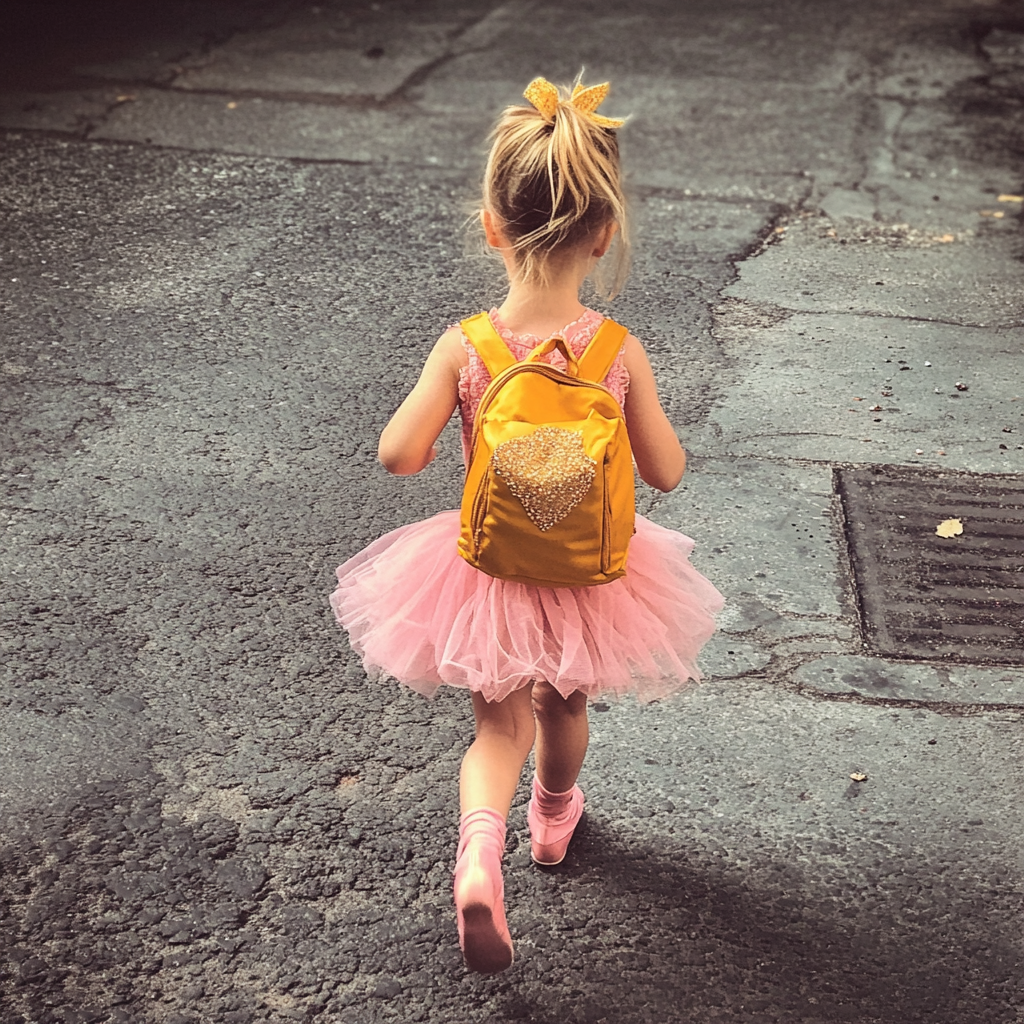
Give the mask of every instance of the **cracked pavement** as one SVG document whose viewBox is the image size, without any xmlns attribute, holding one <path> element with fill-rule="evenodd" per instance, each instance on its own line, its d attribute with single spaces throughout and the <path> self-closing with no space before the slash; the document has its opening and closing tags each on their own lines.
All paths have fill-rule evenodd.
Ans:
<svg viewBox="0 0 1024 1024">
<path fill-rule="evenodd" d="M 68 1 L 0 13 L 0 148 L 4 564 L 0 814 L 0 1019 L 3 1023 L 375 1021 L 757 1024 L 1020 1024 L 1024 1019 L 1023 669 L 1018 665 L 877 657 L 865 642 L 835 472 L 847 466 L 890 465 L 1018 477 L 1024 469 L 1021 131 L 1024 126 L 1024 5 L 1014 2 L 835 0 L 543 3 L 241 0 L 74 4 Z M 384 531 L 458 502 L 458 435 L 450 426 L 438 462 L 416 479 L 389 479 L 375 461 L 376 436 L 443 326 L 499 295 L 501 271 L 462 236 L 491 119 L 537 73 L 568 80 L 585 64 L 589 80 L 612 80 L 609 114 L 633 114 L 622 136 L 634 204 L 637 250 L 632 280 L 612 311 L 645 341 L 692 466 L 673 495 L 639 494 L 642 511 L 698 540 L 694 560 L 729 600 L 698 690 L 664 704 L 596 703 L 583 779 L 589 808 L 565 863 L 548 872 L 529 865 L 524 786 L 511 815 L 505 891 L 517 963 L 495 979 L 465 973 L 450 898 L 458 764 L 473 729 L 467 700 L 453 692 L 432 701 L 367 682 L 328 612 L 333 567 Z"/>
</svg>

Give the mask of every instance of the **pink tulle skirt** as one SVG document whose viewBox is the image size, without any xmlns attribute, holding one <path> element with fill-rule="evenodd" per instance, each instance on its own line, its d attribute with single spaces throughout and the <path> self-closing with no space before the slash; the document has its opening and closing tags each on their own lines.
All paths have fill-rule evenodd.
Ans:
<svg viewBox="0 0 1024 1024">
<path fill-rule="evenodd" d="M 715 630 L 714 616 L 724 604 L 721 594 L 688 562 L 694 541 L 637 515 L 626 576 L 605 585 L 575 588 L 543 588 L 495 579 L 467 564 L 458 553 L 459 511 L 451 510 L 397 529 L 378 539 L 337 569 L 338 585 L 330 599 L 334 611 L 371 678 L 390 677 L 430 697 L 443 684 L 481 692 L 488 701 L 499 700 L 533 680 L 547 680 L 565 696 L 579 689 L 593 697 L 631 692 L 643 701 L 661 698 L 701 678 L 696 663 L 698 652 Z"/>
</svg>

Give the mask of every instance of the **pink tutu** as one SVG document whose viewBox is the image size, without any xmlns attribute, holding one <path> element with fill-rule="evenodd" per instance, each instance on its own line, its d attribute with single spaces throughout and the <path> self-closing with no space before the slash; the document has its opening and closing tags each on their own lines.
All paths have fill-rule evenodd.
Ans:
<svg viewBox="0 0 1024 1024">
<path fill-rule="evenodd" d="M 579 689 L 592 697 L 633 692 L 642 702 L 661 698 L 700 678 L 696 655 L 715 630 L 714 616 L 723 605 L 721 594 L 688 562 L 694 541 L 637 515 L 626 576 L 605 585 L 577 588 L 543 588 L 495 579 L 467 564 L 458 553 L 459 511 L 452 510 L 398 529 L 372 543 L 337 569 L 338 586 L 330 598 L 335 614 L 371 677 L 391 677 L 429 697 L 443 684 L 479 691 L 488 701 L 499 700 L 533 680 L 547 680 L 565 696 Z"/>
</svg>

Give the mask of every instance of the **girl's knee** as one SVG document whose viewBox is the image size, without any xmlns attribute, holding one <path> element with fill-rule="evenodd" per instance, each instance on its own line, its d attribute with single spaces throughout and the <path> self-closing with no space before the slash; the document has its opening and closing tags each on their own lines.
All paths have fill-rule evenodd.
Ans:
<svg viewBox="0 0 1024 1024">
<path fill-rule="evenodd" d="M 525 756 L 533 746 L 535 729 L 535 725 L 528 694 L 516 691 L 503 701 L 488 703 L 478 694 L 474 694 L 474 704 L 477 737 L 485 736 L 500 737 L 511 742 L 518 748 L 522 748 Z"/>
<path fill-rule="evenodd" d="M 532 693 L 533 712 L 540 720 L 553 720 L 586 716 L 586 695 L 580 691 L 575 691 L 565 698 L 554 686 L 545 681 L 539 681 L 533 684 Z"/>
</svg>

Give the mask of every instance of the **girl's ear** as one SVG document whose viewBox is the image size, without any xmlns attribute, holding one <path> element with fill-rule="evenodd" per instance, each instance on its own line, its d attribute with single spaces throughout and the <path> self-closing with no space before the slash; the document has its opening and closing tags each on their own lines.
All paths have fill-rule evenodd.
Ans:
<svg viewBox="0 0 1024 1024">
<path fill-rule="evenodd" d="M 592 253 L 594 257 L 599 258 L 603 257 L 610 247 L 615 234 L 618 230 L 618 224 L 615 220 L 611 221 L 601 229 L 597 236 L 596 243 Z"/>
<path fill-rule="evenodd" d="M 497 249 L 503 249 L 508 248 L 508 242 L 504 237 L 500 229 L 498 220 L 491 210 L 485 208 L 481 212 L 481 219 L 487 243 L 491 247 Z"/>
</svg>

